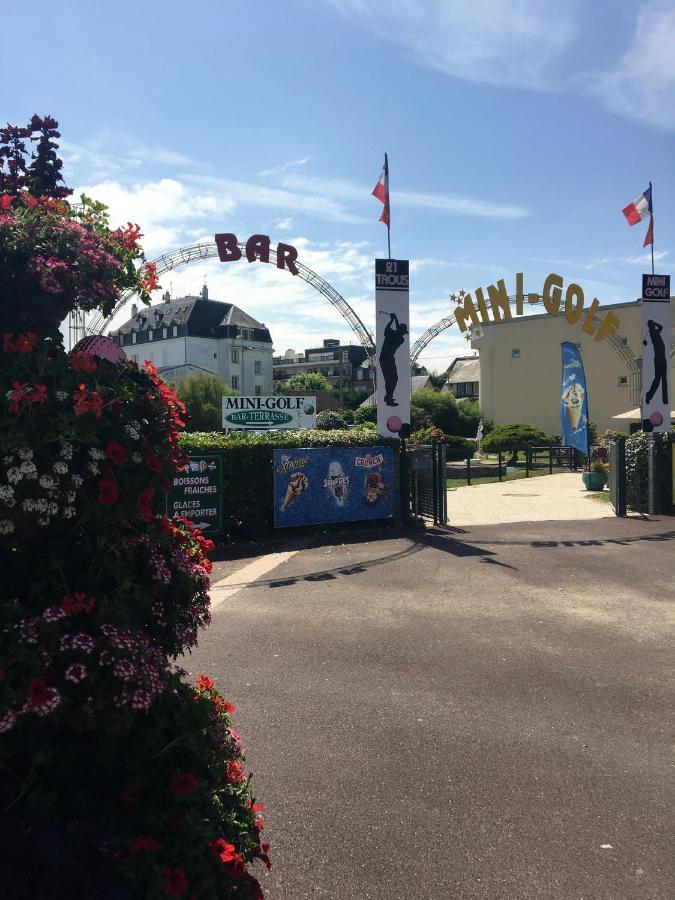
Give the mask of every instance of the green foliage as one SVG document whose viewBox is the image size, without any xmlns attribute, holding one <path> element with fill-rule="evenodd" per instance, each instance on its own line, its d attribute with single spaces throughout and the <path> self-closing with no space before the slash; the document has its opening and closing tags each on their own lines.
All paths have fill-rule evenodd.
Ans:
<svg viewBox="0 0 675 900">
<path fill-rule="evenodd" d="M 415 405 L 411 405 L 411 426 L 414 431 L 419 431 L 430 428 L 432 427 L 431 416 L 427 411 Z"/>
<path fill-rule="evenodd" d="M 466 402 L 458 403 L 450 392 L 445 392 L 423 389 L 412 393 L 411 404 L 416 410 L 420 410 L 429 416 L 430 423 L 441 429 L 445 433 L 474 438 L 481 415 L 476 404 Z M 411 413 L 413 428 L 426 427 L 416 423 Z"/>
<path fill-rule="evenodd" d="M 640 512 L 648 512 L 649 504 L 648 469 L 649 435 L 643 432 L 637 432 L 626 439 L 625 452 L 627 479 L 627 505 L 634 510 Z M 673 502 L 669 472 L 672 434 L 654 434 L 656 445 L 656 468 L 661 487 L 661 497 L 663 509 L 668 512 Z"/>
<path fill-rule="evenodd" d="M 279 394 L 283 394 L 288 391 L 302 391 L 307 392 L 326 391 L 330 391 L 332 386 L 326 377 L 322 373 L 306 372 L 293 374 L 288 380 L 275 384 L 275 393 Z"/>
<path fill-rule="evenodd" d="M 185 405 L 187 417 L 186 425 L 188 430 L 197 432 L 218 430 L 222 428 L 222 397 L 236 394 L 220 376 L 195 371 L 176 386 L 176 392 Z"/>
<path fill-rule="evenodd" d="M 223 483 L 223 519 L 226 536 L 249 539 L 259 537 L 273 526 L 273 450 L 277 448 L 376 446 L 383 445 L 398 448 L 399 440 L 381 438 L 373 431 L 361 427 L 347 430 L 324 431 L 316 429 L 304 429 L 252 434 L 240 431 L 225 435 L 221 433 L 187 434 L 181 436 L 180 446 L 188 453 L 218 452 L 222 459 Z"/>
<path fill-rule="evenodd" d="M 481 449 L 490 452 L 501 450 L 515 451 L 524 449 L 531 445 L 547 445 L 552 442 L 550 436 L 535 426 L 522 424 L 498 426 L 488 435 L 481 440 Z"/>
<path fill-rule="evenodd" d="M 345 429 L 346 421 L 343 415 L 339 411 L 325 410 L 316 415 L 316 427 L 320 430 L 334 430 Z"/>
<path fill-rule="evenodd" d="M 341 394 L 339 388 L 332 389 L 331 393 L 334 398 L 341 402 L 345 410 L 356 410 L 367 397 L 371 391 L 360 389 L 355 389 L 344 386 Z"/>
<path fill-rule="evenodd" d="M 346 424 L 351 425 L 354 423 L 354 411 L 350 409 L 345 409 L 340 411 L 343 418 Z"/>
<path fill-rule="evenodd" d="M 375 406 L 368 406 L 364 407 L 360 407 L 354 411 L 354 423 L 359 424 L 367 422 L 376 423 L 377 419 L 377 410 Z"/>
<path fill-rule="evenodd" d="M 432 370 L 429 374 L 429 378 L 434 389 L 439 390 L 443 387 L 446 382 L 448 377 L 446 372 L 439 373 L 435 370 Z"/>
</svg>

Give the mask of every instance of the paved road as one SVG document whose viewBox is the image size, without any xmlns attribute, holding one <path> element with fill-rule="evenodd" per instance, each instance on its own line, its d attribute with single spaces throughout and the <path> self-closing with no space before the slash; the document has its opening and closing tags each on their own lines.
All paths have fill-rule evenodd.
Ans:
<svg viewBox="0 0 675 900">
<path fill-rule="evenodd" d="M 672 840 L 672 732 L 666 718 L 673 707 L 672 606 L 675 578 L 675 519 L 646 521 L 616 519 L 474 527 L 449 533 L 372 532 L 270 560 L 229 559 L 216 566 L 227 587 L 217 589 L 213 623 L 186 667 L 195 675 L 207 671 L 238 708 L 236 721 L 244 737 L 259 796 L 267 805 L 274 869 L 262 882 L 270 898 L 561 898 L 577 900 L 662 900 L 673 895 Z"/>
</svg>

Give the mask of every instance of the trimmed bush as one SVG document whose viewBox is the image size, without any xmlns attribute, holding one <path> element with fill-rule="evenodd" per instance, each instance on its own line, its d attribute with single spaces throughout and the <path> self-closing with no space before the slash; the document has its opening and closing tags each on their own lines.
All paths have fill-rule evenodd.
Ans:
<svg viewBox="0 0 675 900">
<path fill-rule="evenodd" d="M 185 434 L 181 436 L 181 449 L 188 453 L 218 452 L 222 459 L 223 483 L 223 524 L 225 537 L 249 539 L 259 537 L 273 527 L 273 452 L 275 448 L 334 447 L 367 446 L 399 446 L 399 440 L 381 438 L 374 432 L 361 427 L 347 430 L 332 430 L 306 429 L 271 432 L 257 435 L 241 431 L 225 435 L 217 432 Z"/>
<path fill-rule="evenodd" d="M 366 422 L 376 423 L 377 419 L 377 410 L 375 406 L 369 406 L 365 407 L 360 407 L 354 411 L 354 423 L 358 424 Z"/>
<path fill-rule="evenodd" d="M 627 479 L 627 505 L 632 509 L 639 512 L 647 512 L 649 507 L 648 470 L 649 434 L 642 432 L 637 432 L 626 439 L 625 452 Z M 662 489 L 661 496 L 663 510 L 668 512 L 673 502 L 669 472 L 672 434 L 656 434 L 656 463 Z"/>
<path fill-rule="evenodd" d="M 341 412 L 329 410 L 324 410 L 317 415 L 316 420 L 316 428 L 319 430 L 337 430 L 344 429 L 346 424 L 346 420 L 344 416 Z"/>
<path fill-rule="evenodd" d="M 553 442 L 551 437 L 538 427 L 524 424 L 518 424 L 497 427 L 481 440 L 481 449 L 490 452 L 496 452 L 500 450 L 515 451 L 522 450 L 531 445 L 547 445 Z"/>
</svg>

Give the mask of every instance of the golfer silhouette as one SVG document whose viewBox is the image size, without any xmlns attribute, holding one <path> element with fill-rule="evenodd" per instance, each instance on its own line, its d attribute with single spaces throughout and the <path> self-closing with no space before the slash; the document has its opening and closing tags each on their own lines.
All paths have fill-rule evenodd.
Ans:
<svg viewBox="0 0 675 900">
<path fill-rule="evenodd" d="M 398 375 L 395 357 L 396 350 L 404 343 L 405 336 L 408 332 L 407 325 L 399 322 L 395 313 L 389 313 L 390 321 L 385 327 L 383 343 L 379 358 L 380 368 L 384 379 L 385 391 L 384 401 L 387 406 L 394 407 L 399 406 L 394 397 L 398 381 Z"/>
<path fill-rule="evenodd" d="M 668 404 L 667 362 L 665 345 L 661 333 L 663 329 L 662 325 L 652 320 L 648 320 L 648 329 L 654 353 L 654 378 L 650 387 L 646 394 L 646 403 L 649 404 L 656 393 L 660 382 L 662 393 L 662 404 Z M 646 338 L 643 342 L 644 347 L 648 345 Z"/>
</svg>

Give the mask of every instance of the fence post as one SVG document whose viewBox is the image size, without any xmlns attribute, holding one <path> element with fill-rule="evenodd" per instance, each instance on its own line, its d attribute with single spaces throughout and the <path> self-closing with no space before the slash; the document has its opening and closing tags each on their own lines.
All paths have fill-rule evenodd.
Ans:
<svg viewBox="0 0 675 900">
<path fill-rule="evenodd" d="M 553 462 L 552 451 L 553 449 L 551 445 L 549 445 L 549 474 L 553 474 Z"/>
<path fill-rule="evenodd" d="M 502 455 L 501 450 L 498 450 L 498 479 L 500 483 L 502 480 Z"/>
<path fill-rule="evenodd" d="M 470 457 L 467 457 L 467 484 L 470 485 L 471 483 L 471 468 L 470 464 L 471 460 Z"/>
<path fill-rule="evenodd" d="M 437 456 L 437 451 L 438 443 L 436 439 L 432 439 L 431 446 L 432 489 L 433 509 L 433 515 L 434 525 L 438 524 L 438 479 Z"/>
<path fill-rule="evenodd" d="M 399 473 L 400 499 L 400 511 L 401 523 L 405 525 L 410 523 L 410 491 L 409 472 L 406 443 L 405 439 L 401 439 L 400 444 Z"/>
<path fill-rule="evenodd" d="M 530 448 L 526 446 L 525 451 L 526 476 L 526 478 L 529 478 L 530 452 Z"/>
</svg>

